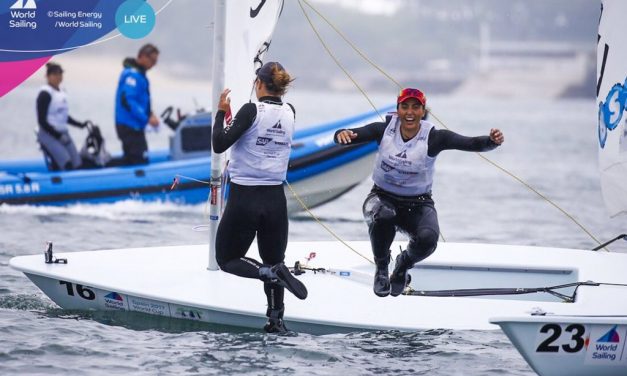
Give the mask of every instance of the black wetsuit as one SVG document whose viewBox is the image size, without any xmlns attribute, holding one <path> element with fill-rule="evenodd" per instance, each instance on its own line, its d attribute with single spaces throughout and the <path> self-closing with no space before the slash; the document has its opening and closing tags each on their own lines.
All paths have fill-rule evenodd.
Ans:
<svg viewBox="0 0 627 376">
<path fill-rule="evenodd" d="M 386 262 L 391 254 L 389 248 L 394 239 L 397 229 L 407 234 L 410 240 L 407 247 L 408 263 L 416 263 L 426 258 L 435 251 L 439 234 L 439 228 L 436 209 L 430 192 L 417 196 L 400 196 L 386 191 L 375 184 L 363 204 L 363 214 L 368 224 L 370 239 L 375 261 Z M 498 145 L 490 140 L 489 136 L 466 137 L 448 130 L 439 130 L 432 128 L 429 134 L 427 153 L 429 157 L 435 157 L 444 150 L 456 150 L 480 152 L 495 149 Z M 375 122 L 359 128 L 349 129 L 358 135 L 352 142 L 353 144 L 374 141 L 380 144 L 391 117 L 385 122 Z M 340 130 L 333 137 L 337 144 L 337 134 Z"/>
<path fill-rule="evenodd" d="M 242 185 L 231 182 L 228 201 L 219 225 L 216 238 L 216 260 L 223 271 L 247 278 L 260 279 L 259 268 L 283 262 L 287 245 L 288 229 L 287 203 L 282 184 L 276 185 Z M 212 134 L 212 145 L 215 153 L 221 153 L 225 151 L 241 138 L 253 124 L 257 115 L 257 106 L 253 103 L 246 103 L 237 113 L 230 127 L 224 128 L 225 111 L 217 111 Z M 264 283 L 264 290 L 268 299 L 268 309 L 283 309 L 284 288 L 273 283 Z M 263 264 L 254 259 L 245 256 L 256 235 L 258 248 Z M 282 104 L 280 97 L 263 97 L 258 101 L 275 104 Z"/>
</svg>

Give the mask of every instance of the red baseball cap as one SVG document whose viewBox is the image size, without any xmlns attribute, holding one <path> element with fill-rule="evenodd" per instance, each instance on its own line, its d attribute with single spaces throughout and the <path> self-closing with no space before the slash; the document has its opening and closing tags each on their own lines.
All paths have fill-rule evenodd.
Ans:
<svg viewBox="0 0 627 376">
<path fill-rule="evenodd" d="M 410 98 L 414 98 L 418 100 L 423 106 L 426 106 L 426 98 L 425 94 L 421 91 L 417 89 L 411 88 L 405 88 L 400 91 L 400 92 L 397 99 L 397 104 L 399 104 L 405 101 Z"/>
</svg>

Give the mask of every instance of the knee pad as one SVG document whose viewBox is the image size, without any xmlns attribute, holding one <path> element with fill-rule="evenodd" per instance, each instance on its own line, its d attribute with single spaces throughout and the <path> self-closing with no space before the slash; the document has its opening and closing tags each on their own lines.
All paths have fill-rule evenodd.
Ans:
<svg viewBox="0 0 627 376">
<path fill-rule="evenodd" d="M 376 195 L 372 195 L 365 200 L 363 207 L 363 215 L 368 225 L 378 221 L 388 221 L 394 219 L 396 215 L 396 210 L 394 206 L 390 203 L 384 200 L 382 200 Z"/>
</svg>

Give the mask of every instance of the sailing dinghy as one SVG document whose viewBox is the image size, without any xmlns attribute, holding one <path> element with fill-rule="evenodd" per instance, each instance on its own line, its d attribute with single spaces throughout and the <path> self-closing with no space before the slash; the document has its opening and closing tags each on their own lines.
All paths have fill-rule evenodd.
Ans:
<svg viewBox="0 0 627 376">
<path fill-rule="evenodd" d="M 627 311 L 624 307 L 618 310 L 606 309 L 615 301 L 627 302 L 627 292 L 624 285 L 605 287 L 609 294 L 597 294 L 597 302 L 590 302 L 587 312 L 570 309 L 556 311 L 541 303 L 535 312 L 524 315 L 494 317 L 491 322 L 499 325 L 523 357 L 537 373 L 544 376 L 556 375 L 578 375 L 619 376 L 627 375 Z M 625 108 L 627 97 L 627 44 L 624 37 L 627 30 L 624 18 L 627 13 L 627 3 L 620 0 L 603 0 L 597 52 L 597 101 L 599 105 L 598 120 L 599 164 L 602 191 L 606 207 L 611 216 L 627 213 L 627 132 Z M 622 260 L 621 268 L 627 269 L 627 264 Z M 614 240 L 627 239 L 624 234 Z"/>
<path fill-rule="evenodd" d="M 627 290 L 613 284 L 627 284 L 627 255 L 555 248 L 499 245 L 442 243 L 431 257 L 415 266 L 410 272 L 412 279 L 407 293 L 398 297 L 379 298 L 371 291 L 374 267 L 365 255 L 371 255 L 369 242 L 289 242 L 285 260 L 308 288 L 309 296 L 304 302 L 286 293 L 286 327 L 299 332 L 324 333 L 370 330 L 418 330 L 438 328 L 490 330 L 498 327 L 488 321 L 490 317 L 520 315 L 534 311 L 539 305 L 556 314 L 624 314 L 627 310 L 627 299 L 619 299 Z M 21 271 L 58 305 L 68 309 L 131 311 L 180 319 L 260 329 L 265 321 L 266 300 L 258 281 L 234 276 L 218 270 L 210 241 L 208 258 L 206 245 L 122 249 L 52 254 L 51 244 L 44 259 L 40 254 L 12 258 L 9 265 Z M 246 29 L 237 33 L 242 38 L 260 34 L 246 32 L 263 18 L 262 25 L 274 24 L 282 6 L 282 1 L 220 1 L 216 2 L 216 30 L 214 48 L 214 105 L 223 86 L 233 88 L 232 107 L 237 108 L 248 98 L 254 74 L 254 61 L 261 60 L 261 53 L 253 54 L 247 66 L 231 71 L 233 54 L 224 56 L 225 39 L 231 40 L 232 25 Z M 212 158 L 212 197 L 220 197 L 220 156 Z M 220 215 L 218 199 L 212 201 L 210 215 L 213 237 Z M 230 74 L 243 76 L 242 72 L 250 72 L 251 78 L 244 89 L 237 89 Z M 258 257 L 255 244 L 249 252 L 251 257 Z M 249 9 L 259 10 L 254 19 Z M 240 56 L 236 60 L 240 63 L 246 59 Z M 226 38 L 223 33 L 227 21 Z"/>
</svg>

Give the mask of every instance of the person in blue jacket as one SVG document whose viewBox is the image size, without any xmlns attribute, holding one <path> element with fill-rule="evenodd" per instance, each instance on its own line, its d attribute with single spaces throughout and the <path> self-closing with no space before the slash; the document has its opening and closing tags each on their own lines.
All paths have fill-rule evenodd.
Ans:
<svg viewBox="0 0 627 376">
<path fill-rule="evenodd" d="M 116 95 L 115 116 L 116 132 L 122 143 L 123 155 L 122 159 L 113 159 L 108 166 L 143 164 L 148 163 L 147 155 L 148 147 L 144 131 L 147 124 L 157 128 L 159 124 L 158 117 L 153 114 L 151 107 L 150 88 L 148 79 L 146 75 L 147 71 L 156 65 L 160 51 L 153 44 L 146 44 L 140 48 L 136 59 L 126 58 L 123 63 L 124 67 L 119 79 Z"/>
</svg>

